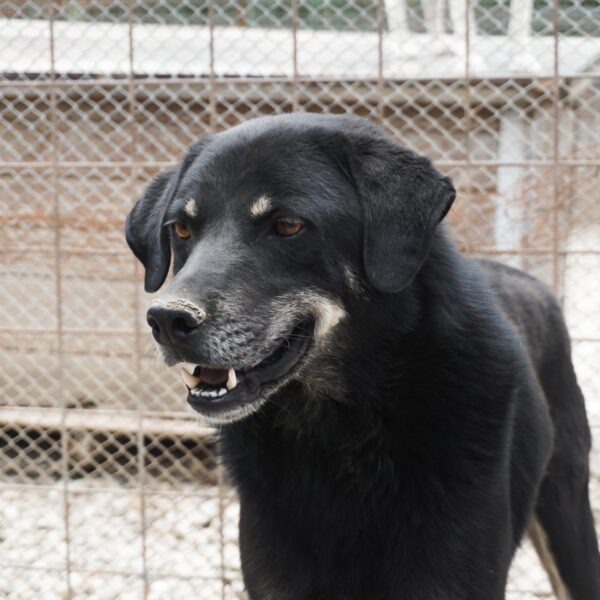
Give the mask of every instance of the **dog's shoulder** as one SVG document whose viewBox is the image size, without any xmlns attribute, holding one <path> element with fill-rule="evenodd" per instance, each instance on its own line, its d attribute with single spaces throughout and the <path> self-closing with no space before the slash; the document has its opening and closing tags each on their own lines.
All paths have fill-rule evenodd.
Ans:
<svg viewBox="0 0 600 600">
<path fill-rule="evenodd" d="M 561 352 L 567 352 L 570 344 L 567 330 L 559 303 L 551 289 L 534 277 L 516 268 L 492 260 L 478 260 L 477 263 L 507 319 L 516 327 L 531 357 L 533 364 L 539 367 L 547 354 L 551 346 L 560 348 Z"/>
</svg>

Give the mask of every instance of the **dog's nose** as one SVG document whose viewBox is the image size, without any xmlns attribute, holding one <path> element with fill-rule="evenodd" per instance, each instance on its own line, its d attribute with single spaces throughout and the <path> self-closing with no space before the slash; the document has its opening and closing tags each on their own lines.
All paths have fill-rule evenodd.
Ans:
<svg viewBox="0 0 600 600">
<path fill-rule="evenodd" d="M 200 315 L 194 314 L 187 310 L 161 305 L 151 306 L 147 313 L 147 322 L 152 329 L 152 333 L 156 341 L 160 343 L 166 343 L 178 341 L 182 341 L 194 334 L 202 322 Z"/>
</svg>

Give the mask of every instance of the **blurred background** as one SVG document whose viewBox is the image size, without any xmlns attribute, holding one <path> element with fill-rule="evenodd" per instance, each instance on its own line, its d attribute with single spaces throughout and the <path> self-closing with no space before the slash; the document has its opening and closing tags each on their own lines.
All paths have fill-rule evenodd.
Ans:
<svg viewBox="0 0 600 600">
<path fill-rule="evenodd" d="M 249 118 L 297 110 L 361 115 L 380 124 L 401 143 L 432 158 L 454 180 L 460 195 L 450 215 L 457 243 L 469 254 L 495 258 L 533 273 L 554 288 L 564 308 L 573 339 L 574 358 L 598 447 L 600 440 L 600 3 L 596 0 L 71 0 L 58 2 L 15 0 L 0 5 L 0 597 L 14 599 L 164 599 L 231 600 L 243 598 L 237 546 L 237 504 L 214 456 L 213 434 L 186 407 L 183 384 L 157 361 L 143 315 L 151 298 L 142 291 L 142 270 L 124 244 L 122 220 L 152 175 L 177 161 L 189 144 L 204 134 L 225 129 Z M 509 585 L 509 599 L 554 598 L 547 579 L 527 541 L 514 562 Z M 591 489 L 596 518 L 600 523 L 600 448 L 594 449 Z"/>
</svg>

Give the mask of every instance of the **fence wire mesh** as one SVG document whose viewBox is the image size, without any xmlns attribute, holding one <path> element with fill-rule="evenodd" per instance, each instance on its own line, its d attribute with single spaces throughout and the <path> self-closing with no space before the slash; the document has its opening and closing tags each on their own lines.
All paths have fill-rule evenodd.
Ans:
<svg viewBox="0 0 600 600">
<path fill-rule="evenodd" d="M 125 246 L 122 229 L 126 211 L 155 172 L 175 162 L 194 139 L 254 117 L 297 110 L 358 114 L 379 123 L 403 144 L 431 157 L 455 182 L 460 196 L 451 217 L 457 242 L 469 254 L 493 257 L 528 270 L 554 287 L 563 305 L 573 339 L 573 352 L 597 446 L 600 442 L 600 11 L 597 0 L 143 0 L 18 0 L 0 5 L 0 221 L 0 290 L 0 596 L 15 600 L 80 598 L 233 600 L 243 598 L 237 544 L 236 500 L 215 461 L 213 433 L 184 408 L 181 384 L 157 362 L 143 317 L 151 299 L 142 293 L 140 269 Z M 511 569 L 509 599 L 553 598 L 548 580 L 526 540 Z M 593 450 L 592 496 L 596 519 L 600 523 L 600 449 Z"/>
</svg>

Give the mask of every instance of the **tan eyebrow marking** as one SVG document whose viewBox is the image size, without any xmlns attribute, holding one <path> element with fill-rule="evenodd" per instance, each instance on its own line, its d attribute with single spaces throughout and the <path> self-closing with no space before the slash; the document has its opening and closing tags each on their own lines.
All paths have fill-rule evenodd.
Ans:
<svg viewBox="0 0 600 600">
<path fill-rule="evenodd" d="M 186 203 L 184 209 L 185 212 L 191 217 L 196 217 L 198 213 L 198 209 L 196 200 L 190 198 Z"/>
<path fill-rule="evenodd" d="M 265 195 L 261 195 L 253 204 L 250 209 L 251 216 L 255 218 L 260 216 L 267 212 L 271 207 L 271 200 Z"/>
</svg>

